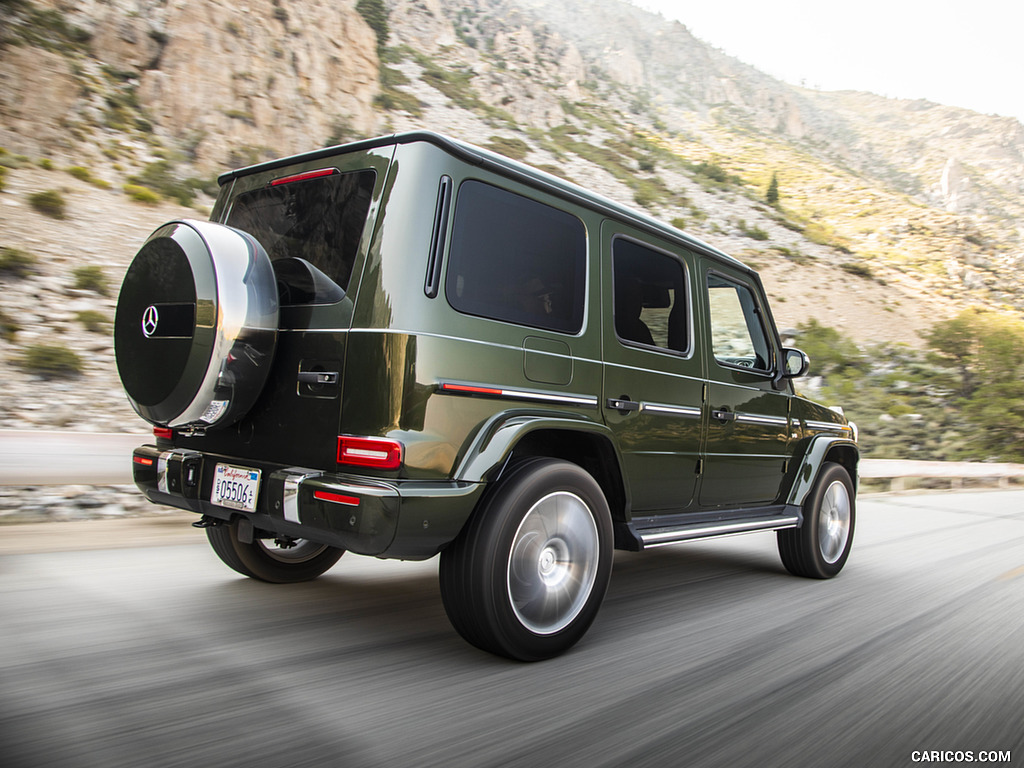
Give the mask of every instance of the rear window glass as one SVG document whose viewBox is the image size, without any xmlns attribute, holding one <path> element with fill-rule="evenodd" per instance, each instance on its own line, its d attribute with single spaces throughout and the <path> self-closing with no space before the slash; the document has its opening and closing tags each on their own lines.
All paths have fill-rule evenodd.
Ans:
<svg viewBox="0 0 1024 768">
<path fill-rule="evenodd" d="M 447 299 L 454 308 L 464 313 L 527 326 L 575 334 L 582 328 L 584 309 L 586 238 L 584 224 L 573 215 L 534 200 L 476 181 L 467 181 L 461 185 L 456 206 L 451 248 L 445 286 Z"/>
<path fill-rule="evenodd" d="M 274 263 L 290 259 L 301 259 L 311 264 L 326 275 L 343 290 L 347 290 L 371 201 L 376 175 L 372 169 L 340 173 L 266 187 L 241 194 L 234 201 L 226 223 L 251 234 L 261 243 Z"/>
</svg>

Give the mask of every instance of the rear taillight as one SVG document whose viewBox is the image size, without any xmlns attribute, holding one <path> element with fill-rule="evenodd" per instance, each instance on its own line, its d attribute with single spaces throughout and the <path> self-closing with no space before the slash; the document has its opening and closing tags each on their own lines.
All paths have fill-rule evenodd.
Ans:
<svg viewBox="0 0 1024 768">
<path fill-rule="evenodd" d="M 153 427 L 153 434 L 157 439 L 172 440 L 174 436 L 174 432 L 172 428 L 160 427 Z"/>
<path fill-rule="evenodd" d="M 381 469 L 396 469 L 401 466 L 403 450 L 401 444 L 396 441 L 377 438 L 366 438 L 346 436 L 339 436 L 338 443 L 337 459 L 339 464 L 367 467 Z"/>
</svg>

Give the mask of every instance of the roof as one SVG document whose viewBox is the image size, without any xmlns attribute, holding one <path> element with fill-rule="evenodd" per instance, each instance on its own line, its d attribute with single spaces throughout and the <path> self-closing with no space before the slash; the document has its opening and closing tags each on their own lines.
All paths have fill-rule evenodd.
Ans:
<svg viewBox="0 0 1024 768">
<path fill-rule="evenodd" d="M 416 131 L 396 134 L 315 150 L 230 171 L 221 175 L 218 180 L 221 185 L 240 177 L 331 157 L 342 153 L 363 151 L 400 144 L 429 143 L 465 162 L 513 179 L 584 207 L 593 209 L 730 264 L 731 266 L 753 272 L 751 268 L 729 255 L 695 237 L 668 225 L 649 215 L 611 200 L 573 183 L 486 149 L 431 131 Z"/>
</svg>

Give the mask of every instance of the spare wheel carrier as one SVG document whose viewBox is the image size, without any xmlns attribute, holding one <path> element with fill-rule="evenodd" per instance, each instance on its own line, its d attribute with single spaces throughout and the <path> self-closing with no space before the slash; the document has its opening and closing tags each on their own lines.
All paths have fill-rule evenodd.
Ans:
<svg viewBox="0 0 1024 768">
<path fill-rule="evenodd" d="M 252 407 L 266 382 L 272 364 L 278 329 L 278 292 L 271 262 L 264 248 L 248 233 L 212 222 L 185 220 L 169 222 L 156 230 L 137 253 L 126 274 L 118 300 L 114 332 L 116 363 L 129 400 L 141 417 L 153 424 L 167 427 L 220 428 L 236 422 Z"/>
</svg>

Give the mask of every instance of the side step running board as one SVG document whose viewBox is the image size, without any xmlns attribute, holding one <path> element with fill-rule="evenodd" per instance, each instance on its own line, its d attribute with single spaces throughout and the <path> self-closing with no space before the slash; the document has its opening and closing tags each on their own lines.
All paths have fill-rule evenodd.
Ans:
<svg viewBox="0 0 1024 768">
<path fill-rule="evenodd" d="M 799 526 L 800 515 L 762 517 L 758 519 L 722 520 L 691 523 L 676 527 L 664 527 L 636 530 L 636 535 L 643 549 L 691 540 L 759 531 L 777 530 Z"/>
</svg>

